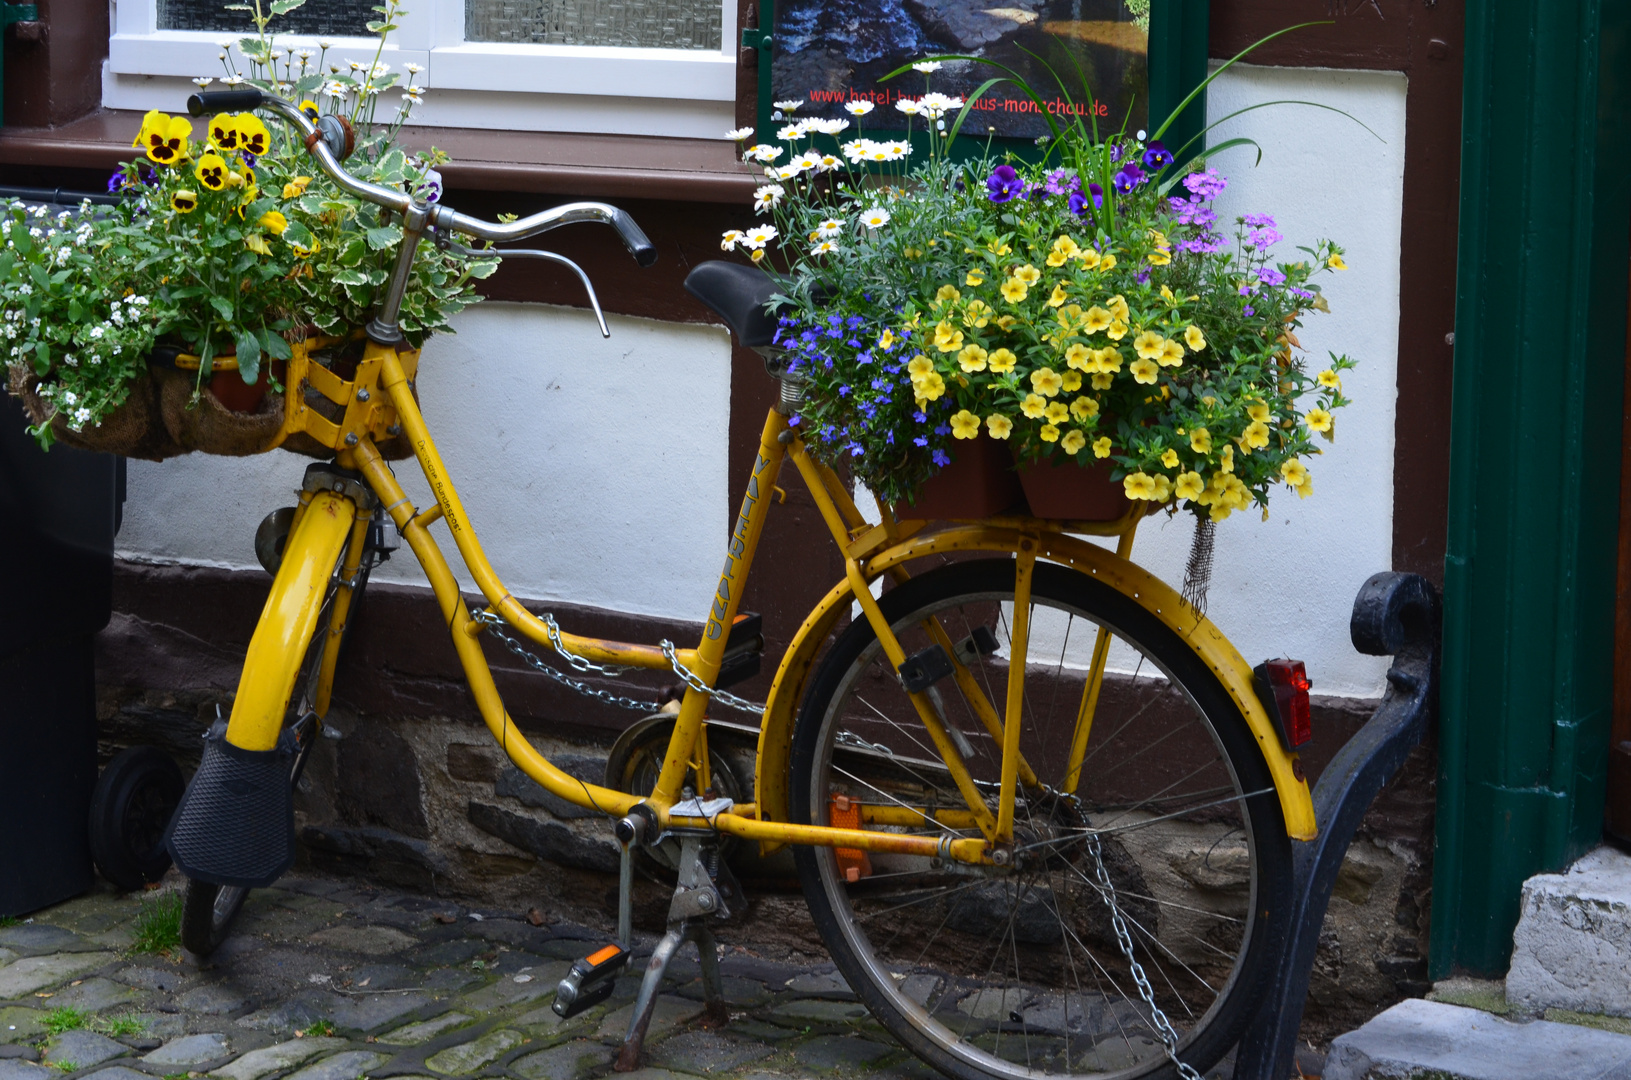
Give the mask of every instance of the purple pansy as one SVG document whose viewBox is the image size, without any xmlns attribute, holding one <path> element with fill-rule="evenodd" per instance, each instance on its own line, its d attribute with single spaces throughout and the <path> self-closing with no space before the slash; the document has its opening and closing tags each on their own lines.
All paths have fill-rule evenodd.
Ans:
<svg viewBox="0 0 1631 1080">
<path fill-rule="evenodd" d="M 1142 159 L 1144 167 L 1152 171 L 1158 171 L 1172 163 L 1173 157 L 1161 141 L 1153 140 L 1148 144 Z"/>
<path fill-rule="evenodd" d="M 1129 194 L 1145 180 L 1145 175 L 1136 162 L 1129 162 L 1113 177 L 1113 187 L 1122 194 Z"/>
<path fill-rule="evenodd" d="M 1024 195 L 1026 185 L 1010 165 L 998 165 L 987 179 L 988 199 L 993 202 L 1004 203 Z"/>
</svg>

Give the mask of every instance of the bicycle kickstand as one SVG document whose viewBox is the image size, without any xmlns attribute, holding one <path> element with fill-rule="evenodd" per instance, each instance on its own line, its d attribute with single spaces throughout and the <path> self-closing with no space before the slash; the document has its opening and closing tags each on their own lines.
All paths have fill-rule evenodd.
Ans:
<svg viewBox="0 0 1631 1080">
<path fill-rule="evenodd" d="M 644 1042 L 667 967 L 678 950 L 688 940 L 697 943 L 705 1000 L 704 1025 L 716 1027 L 728 1022 L 728 1010 L 724 1001 L 717 946 L 711 927 L 712 920 L 728 917 L 742 894 L 719 859 L 712 835 L 680 835 L 681 851 L 677 883 L 670 908 L 666 932 L 650 957 L 633 1010 L 624 1044 L 613 1068 L 619 1072 L 629 1072 L 639 1068 Z"/>
</svg>

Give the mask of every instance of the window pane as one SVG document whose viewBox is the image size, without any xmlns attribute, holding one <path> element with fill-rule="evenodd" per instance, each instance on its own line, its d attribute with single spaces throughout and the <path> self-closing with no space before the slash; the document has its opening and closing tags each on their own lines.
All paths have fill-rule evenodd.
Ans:
<svg viewBox="0 0 1631 1080">
<path fill-rule="evenodd" d="M 721 0 L 466 0 L 466 41 L 716 50 L 721 48 Z"/>
<path fill-rule="evenodd" d="M 300 34 L 346 36 L 367 36 L 366 23 L 377 15 L 371 9 L 382 0 L 309 0 L 305 5 L 270 21 L 269 30 L 278 34 Z M 225 0 L 158 0 L 158 25 L 159 29 L 225 32 L 246 36 L 253 35 L 253 22 L 246 12 L 225 10 Z"/>
</svg>

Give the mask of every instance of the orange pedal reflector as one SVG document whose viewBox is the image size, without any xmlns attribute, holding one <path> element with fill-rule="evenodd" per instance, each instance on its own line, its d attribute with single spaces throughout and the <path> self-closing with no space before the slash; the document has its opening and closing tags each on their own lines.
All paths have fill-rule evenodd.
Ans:
<svg viewBox="0 0 1631 1080">
<path fill-rule="evenodd" d="M 864 849 L 835 847 L 834 852 L 839 872 L 846 882 L 853 884 L 873 873 L 868 853 Z M 861 805 L 844 795 L 833 794 L 829 806 L 829 824 L 835 828 L 857 830 L 861 829 Z"/>
</svg>

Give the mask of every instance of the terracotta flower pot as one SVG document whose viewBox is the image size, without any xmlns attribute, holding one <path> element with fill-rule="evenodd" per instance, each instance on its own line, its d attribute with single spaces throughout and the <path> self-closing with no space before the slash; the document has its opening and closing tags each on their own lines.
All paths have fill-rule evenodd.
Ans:
<svg viewBox="0 0 1631 1080">
<path fill-rule="evenodd" d="M 1017 476 L 1034 516 L 1048 519 L 1082 521 L 1114 521 L 1129 509 L 1122 483 L 1110 479 L 1111 468 L 1105 461 L 1086 467 L 1067 460 L 1060 463 L 1048 462 L 1024 464 L 1017 467 Z"/>
<path fill-rule="evenodd" d="M 241 413 L 255 413 L 270 387 L 271 363 L 262 364 L 257 383 L 247 384 L 235 366 L 231 368 L 213 367 L 208 385 L 210 393 L 228 410 Z M 229 355 L 215 357 L 217 361 L 236 358 Z"/>
<path fill-rule="evenodd" d="M 1006 444 L 982 435 L 974 440 L 955 443 L 953 461 L 925 483 L 915 502 L 898 504 L 895 508 L 897 519 L 970 519 L 996 516 L 1010 511 L 1023 510 L 1023 493 L 1014 470 L 1011 453 Z"/>
</svg>

